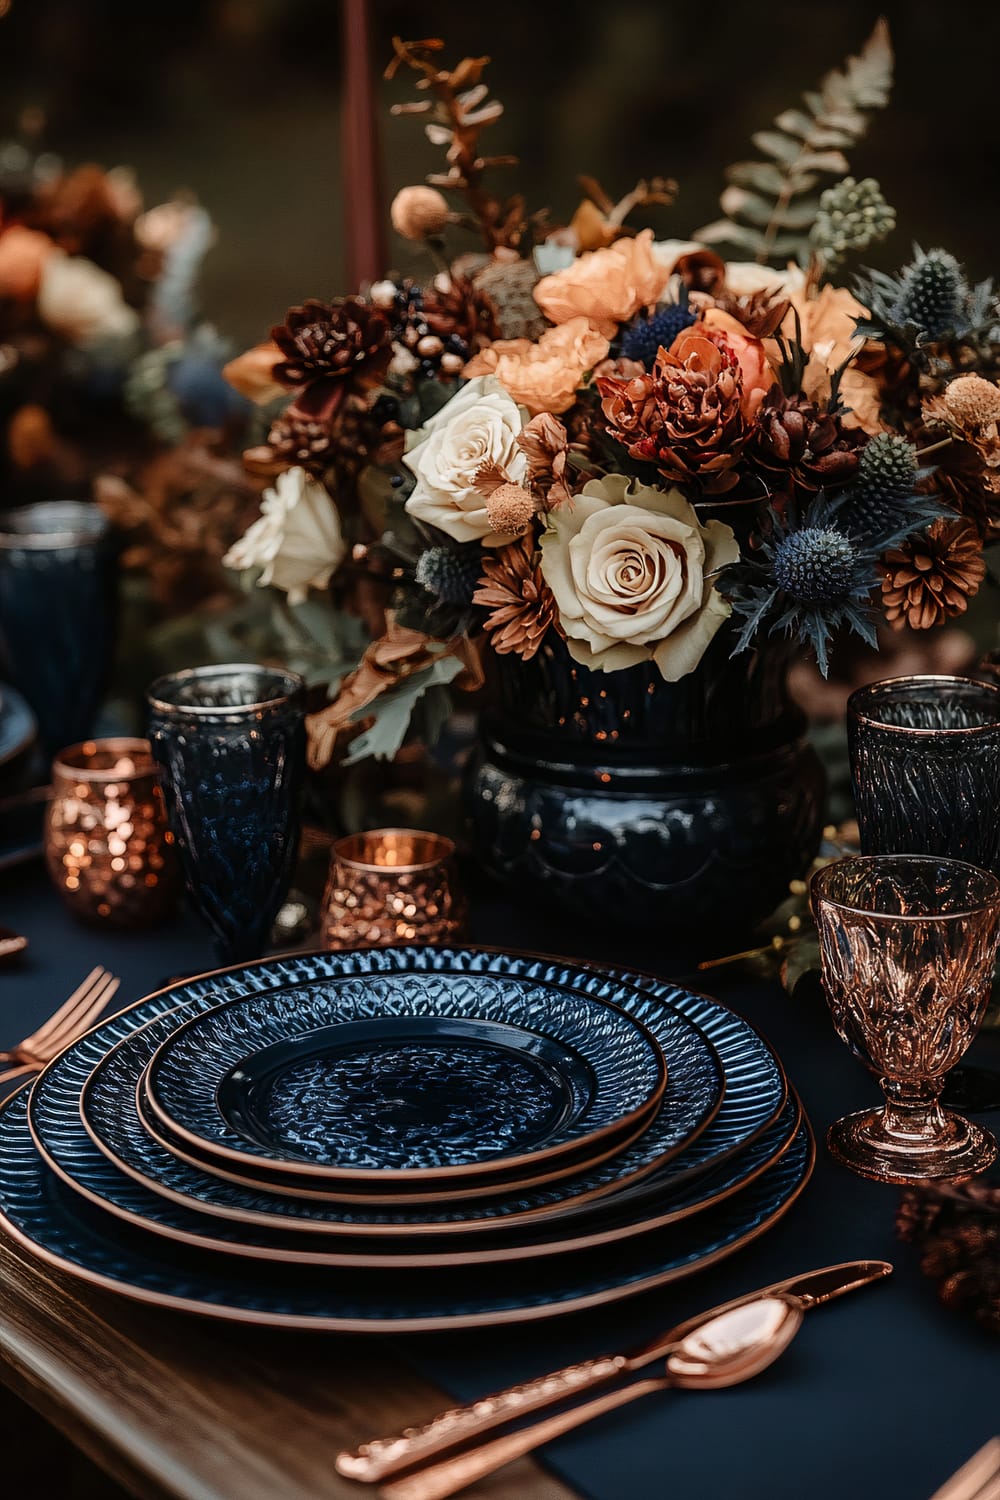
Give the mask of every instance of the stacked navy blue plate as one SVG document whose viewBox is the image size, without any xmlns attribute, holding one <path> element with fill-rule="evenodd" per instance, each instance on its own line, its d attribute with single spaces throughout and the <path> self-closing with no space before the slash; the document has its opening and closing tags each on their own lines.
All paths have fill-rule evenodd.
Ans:
<svg viewBox="0 0 1000 1500">
<path fill-rule="evenodd" d="M 607 1302 L 680 1278 L 731 1253 L 775 1224 L 799 1195 L 813 1168 L 812 1136 L 777 1057 L 750 1024 L 713 1000 L 645 976 L 486 950 L 400 948 L 275 959 L 173 985 L 103 1023 L 69 1048 L 0 1112 L 0 1215 L 14 1237 L 69 1273 L 136 1299 L 238 1321 L 356 1332 L 419 1331 L 539 1319 Z"/>
</svg>

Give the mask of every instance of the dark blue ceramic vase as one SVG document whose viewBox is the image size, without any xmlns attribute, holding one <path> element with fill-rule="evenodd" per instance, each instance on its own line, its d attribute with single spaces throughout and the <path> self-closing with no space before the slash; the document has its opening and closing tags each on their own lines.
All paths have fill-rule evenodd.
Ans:
<svg viewBox="0 0 1000 1500">
<path fill-rule="evenodd" d="M 116 618 L 117 544 L 106 515 L 94 504 L 68 500 L 39 503 L 0 514 L 0 651 L 4 676 L 22 692 L 36 714 L 43 743 L 49 755 L 90 735 L 113 663 Z"/>
<path fill-rule="evenodd" d="M 148 690 L 150 744 L 163 772 L 163 789 L 189 896 L 214 933 L 223 965 L 255 959 L 262 954 L 276 914 L 286 894 L 298 848 L 299 809 L 305 766 L 305 686 L 297 674 L 263 666 L 239 664 L 189 669 L 157 679 Z"/>
<path fill-rule="evenodd" d="M 787 896 L 789 881 L 805 874 L 818 848 L 823 824 L 825 785 L 821 764 L 805 737 L 805 719 L 791 704 L 785 688 L 787 657 L 781 649 L 731 658 L 732 638 L 724 629 L 715 639 L 697 670 L 676 683 L 664 682 L 655 667 L 640 666 L 612 673 L 595 673 L 573 662 L 562 639 L 551 632 L 532 662 L 496 657 L 499 707 L 483 716 L 479 745 L 467 779 L 467 803 L 477 861 L 530 903 L 544 902 L 588 923 L 661 935 L 666 943 L 724 945 L 751 929 Z"/>
</svg>

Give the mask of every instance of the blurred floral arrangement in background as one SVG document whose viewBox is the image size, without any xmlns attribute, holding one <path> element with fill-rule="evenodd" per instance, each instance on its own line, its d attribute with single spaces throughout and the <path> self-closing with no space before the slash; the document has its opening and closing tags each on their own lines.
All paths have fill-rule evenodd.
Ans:
<svg viewBox="0 0 1000 1500">
<path fill-rule="evenodd" d="M 234 455 L 246 437 L 249 406 L 220 375 L 231 348 L 197 315 L 196 288 L 200 266 L 216 235 L 208 211 L 184 195 L 146 210 L 132 171 L 86 164 L 70 168 L 40 145 L 45 120 L 30 111 L 20 121 L 17 135 L 0 145 L 0 452 L 7 505 L 60 495 L 96 495 L 125 533 L 124 562 L 148 583 L 159 610 L 174 616 L 232 591 L 220 558 L 253 514 L 262 486 L 250 480 Z"/>
<path fill-rule="evenodd" d="M 666 682 L 695 671 L 712 637 L 725 628 L 735 653 L 788 641 L 828 672 L 832 646 L 851 631 L 874 648 L 896 629 L 922 632 L 961 616 L 986 577 L 985 551 L 1000 529 L 1000 311 L 992 282 L 973 287 L 945 249 L 915 250 L 897 276 L 846 268 L 896 225 L 877 182 L 852 178 L 847 155 L 890 96 L 893 52 L 882 21 L 862 49 L 753 139 L 759 158 L 729 167 L 718 220 L 683 239 L 660 241 L 633 223 L 647 205 L 671 205 L 677 184 L 647 180 L 616 202 L 589 178 L 573 219 L 562 225 L 491 186 L 514 159 L 485 151 L 482 135 L 504 112 L 483 81 L 487 57 L 441 65 L 441 41 L 397 42 L 388 75 L 415 73 L 418 99 L 393 107 L 419 121 L 445 164 L 393 200 L 394 229 L 429 252 L 426 284 L 391 276 L 342 299 L 304 301 L 262 343 L 227 366 L 228 379 L 263 412 L 268 436 L 244 455 L 249 473 L 268 483 L 259 517 L 226 556 L 248 585 L 280 593 L 281 652 L 329 696 L 309 718 L 312 764 L 395 756 L 409 733 L 430 742 L 448 717 L 451 687 L 480 687 L 490 656 L 541 661 L 553 651 L 603 673 L 651 663 Z M 472 230 L 482 245 L 454 253 L 453 235 Z"/>
</svg>

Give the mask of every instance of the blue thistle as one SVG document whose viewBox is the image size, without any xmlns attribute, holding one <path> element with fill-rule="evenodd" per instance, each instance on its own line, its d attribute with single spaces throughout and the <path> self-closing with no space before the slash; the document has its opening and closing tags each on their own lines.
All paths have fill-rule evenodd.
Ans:
<svg viewBox="0 0 1000 1500">
<path fill-rule="evenodd" d="M 955 257 L 941 248 L 925 253 L 917 251 L 915 260 L 901 272 L 898 293 L 889 313 L 895 323 L 902 326 L 913 324 L 927 338 L 932 340 L 968 327 L 965 310 L 969 289 L 961 268 Z"/>
<path fill-rule="evenodd" d="M 835 631 L 848 628 L 875 646 L 874 612 L 870 597 L 877 582 L 878 550 L 845 533 L 821 491 L 800 519 L 791 507 L 785 516 L 770 511 L 770 533 L 762 538 L 758 552 L 726 571 L 721 587 L 732 600 L 734 611 L 744 622 L 733 654 L 750 648 L 762 628 L 768 635 L 783 634 L 813 648 L 822 675 L 827 676 L 829 668 L 828 645 Z"/>
<path fill-rule="evenodd" d="M 927 525 L 942 513 L 942 505 L 917 490 L 932 471 L 919 468 L 915 447 L 905 437 L 889 433 L 879 433 L 872 437 L 862 451 L 856 476 L 846 493 L 837 514 L 837 525 L 854 538 L 861 538 L 883 549 L 897 545 L 913 532 Z"/>
<path fill-rule="evenodd" d="M 684 301 L 662 305 L 648 318 L 641 314 L 622 332 L 621 356 L 643 363 L 648 369 L 652 369 L 661 346 L 668 348 L 681 331 L 695 322 L 695 314 L 687 307 L 686 296 Z"/>
<path fill-rule="evenodd" d="M 482 571 L 482 550 L 478 542 L 463 547 L 433 546 L 424 551 L 418 559 L 415 568 L 415 581 L 433 595 L 443 604 L 463 608 L 470 604 Z"/>
<path fill-rule="evenodd" d="M 835 603 L 851 592 L 857 580 L 858 556 L 856 548 L 847 535 L 831 526 L 810 526 L 788 532 L 773 548 L 773 575 L 778 587 L 793 600 L 803 604 L 824 604 Z"/>
<path fill-rule="evenodd" d="M 970 287 L 960 264 L 951 254 L 940 248 L 926 252 L 914 245 L 914 260 L 895 276 L 871 269 L 855 279 L 856 294 L 871 316 L 857 321 L 858 332 L 873 338 L 888 338 L 915 351 L 925 344 L 951 338 L 963 338 L 982 333 L 996 321 L 995 294 L 992 280 Z"/>
</svg>

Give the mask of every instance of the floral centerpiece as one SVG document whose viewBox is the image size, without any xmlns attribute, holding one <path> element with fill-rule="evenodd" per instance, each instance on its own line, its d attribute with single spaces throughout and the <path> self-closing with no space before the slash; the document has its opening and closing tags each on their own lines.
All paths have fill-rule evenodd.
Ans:
<svg viewBox="0 0 1000 1500">
<path fill-rule="evenodd" d="M 228 371 L 236 386 L 263 404 L 280 399 L 266 442 L 246 455 L 254 471 L 275 476 L 260 519 L 230 552 L 229 563 L 287 595 L 287 620 L 321 596 L 332 618 L 365 621 L 374 635 L 357 663 L 338 646 L 334 672 L 315 664 L 331 698 L 309 718 L 312 763 L 395 755 L 408 733 L 430 739 L 447 716 L 448 688 L 494 685 L 470 792 L 477 852 L 486 864 L 530 891 L 544 886 L 571 909 L 700 927 L 736 910 L 748 921 L 764 914 L 816 852 L 822 815 L 822 778 L 783 687 L 790 654 L 810 652 L 825 675 L 835 640 L 849 632 L 876 647 L 881 626 L 925 630 L 963 612 L 985 576 L 983 548 L 1000 520 L 1000 349 L 992 284 L 972 288 L 945 250 L 917 251 L 898 276 L 860 272 L 849 288 L 844 263 L 891 232 L 895 219 L 876 182 L 851 178 L 846 153 L 889 97 L 892 55 L 884 22 L 861 51 L 754 140 L 763 158 L 730 167 L 719 220 L 683 240 L 657 240 L 636 216 L 672 204 L 676 184 L 657 178 L 615 202 L 594 182 L 567 226 L 488 186 L 510 158 L 487 154 L 480 137 L 503 113 L 483 82 L 485 57 L 442 67 L 439 41 L 397 42 L 390 74 L 412 69 L 420 97 L 395 108 L 420 119 L 446 165 L 396 196 L 391 217 L 399 234 L 424 244 L 436 268 L 426 284 L 391 277 L 343 299 L 306 302 Z M 446 238 L 474 228 L 484 248 L 446 256 Z"/>
</svg>

